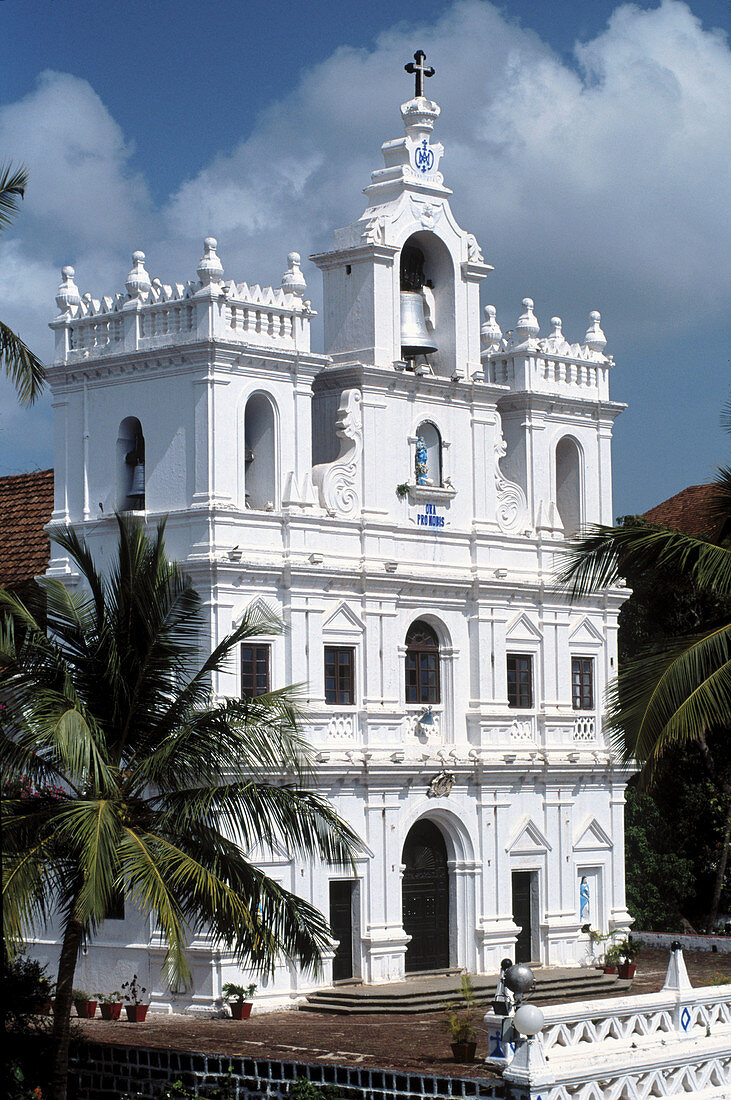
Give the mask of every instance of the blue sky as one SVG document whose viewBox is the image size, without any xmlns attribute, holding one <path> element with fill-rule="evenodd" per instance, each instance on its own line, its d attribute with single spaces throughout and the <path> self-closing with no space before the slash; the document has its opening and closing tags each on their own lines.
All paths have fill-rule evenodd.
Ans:
<svg viewBox="0 0 731 1100">
<path fill-rule="evenodd" d="M 458 220 L 476 234 L 494 271 L 484 290 L 504 329 L 512 327 L 526 293 L 534 298 L 544 334 L 558 312 L 569 340 L 582 339 L 589 310 L 599 308 L 615 365 L 611 394 L 630 405 L 615 427 L 615 513 L 642 511 L 689 484 L 707 480 L 729 453 L 718 412 L 731 387 L 728 353 L 728 150 L 731 65 L 723 28 L 729 14 L 725 0 L 680 0 L 622 5 L 603 0 L 520 0 L 501 6 L 479 0 L 302 4 L 233 0 L 130 0 L 118 2 L 0 0 L 0 38 L 6 43 L 0 80 L 0 158 L 27 162 L 32 182 L 13 234 L 0 239 L 0 300 L 4 318 L 45 356 L 50 356 L 49 321 L 62 263 L 74 263 L 80 288 L 97 296 L 121 288 L 135 247 L 146 250 L 150 273 L 177 282 L 193 276 L 205 234 L 216 235 L 228 277 L 277 285 L 290 248 L 307 254 L 330 246 L 332 229 L 359 215 L 370 170 L 380 166 L 379 143 L 401 133 L 398 105 L 412 93 L 402 65 L 421 46 L 438 71 L 428 90 L 443 108 L 436 135 L 445 145 L 443 168 Z M 0 474 L 52 464 L 50 400 L 29 412 L 18 409 L 7 386 L 0 389 Z M 308 263 L 304 269 L 316 307 L 321 295 L 319 273 Z"/>
</svg>

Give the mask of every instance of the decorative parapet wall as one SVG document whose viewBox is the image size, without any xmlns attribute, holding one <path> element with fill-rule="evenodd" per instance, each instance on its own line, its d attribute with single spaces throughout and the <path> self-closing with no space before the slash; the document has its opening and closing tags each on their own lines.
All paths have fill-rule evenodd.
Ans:
<svg viewBox="0 0 731 1100">
<path fill-rule="evenodd" d="M 569 343 L 563 335 L 561 317 L 552 317 L 550 334 L 544 338 L 539 337 L 540 325 L 533 311 L 533 301 L 527 297 L 523 302 L 523 310 L 514 328 L 503 334 L 497 322 L 495 306 L 485 306 L 485 319 L 481 331 L 483 369 L 486 382 L 508 386 L 515 392 L 535 392 L 561 396 L 609 400 L 609 372 L 614 364 L 612 358 L 604 353 L 606 339 L 600 325 L 601 317 L 597 311 L 590 312 L 589 325 L 583 343 Z"/>
<path fill-rule="evenodd" d="M 502 1077 L 512 1085 L 511 1100 L 609 1100 L 623 1100 L 628 1097 L 681 1096 L 725 1100 L 731 1095 L 731 984 L 692 988 L 680 949 L 672 951 L 664 988 L 658 993 L 561 1004 L 543 1008 L 544 1025 L 534 1037 L 517 1041 L 513 1058 L 500 1040 L 501 1018 L 488 1014 L 485 1018 L 497 1063 L 510 1059 Z"/>
<path fill-rule="evenodd" d="M 55 362 L 68 363 L 209 340 L 273 350 L 310 352 L 310 322 L 314 312 L 305 297 L 306 283 L 299 267 L 300 255 L 291 252 L 280 289 L 223 280 L 223 267 L 216 253 L 216 240 L 207 237 L 196 280 L 168 285 L 150 277 L 146 270 L 144 253 L 135 251 L 124 291 L 97 299 L 88 292 L 80 296 L 73 267 L 64 267 L 56 301 L 61 313 L 49 324 L 56 334 Z"/>
</svg>

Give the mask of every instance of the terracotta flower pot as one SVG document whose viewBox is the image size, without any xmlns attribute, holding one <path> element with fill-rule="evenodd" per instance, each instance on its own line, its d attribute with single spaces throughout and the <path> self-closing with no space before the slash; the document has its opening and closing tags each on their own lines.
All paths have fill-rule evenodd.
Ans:
<svg viewBox="0 0 731 1100">
<path fill-rule="evenodd" d="M 608 964 L 602 967 L 604 974 L 611 975 L 615 974 L 617 970 L 617 966 Z"/>
<path fill-rule="evenodd" d="M 82 1018 L 92 1018 L 95 1016 L 98 1002 L 95 1000 L 89 1000 L 87 1001 L 74 1001 L 74 1005 L 78 1016 Z"/>
<path fill-rule="evenodd" d="M 456 1042 L 451 1044 L 452 1049 L 455 1062 L 465 1063 L 472 1062 L 474 1059 L 476 1048 L 476 1042 L 466 1042 L 458 1043 Z"/>
<path fill-rule="evenodd" d="M 634 978 L 636 971 L 636 965 L 632 963 L 621 963 L 618 967 L 618 975 L 620 979 L 625 980 Z"/>
<path fill-rule="evenodd" d="M 244 1002 L 240 1003 L 231 1003 L 230 1006 L 232 1018 L 236 1020 L 244 1020 L 250 1017 L 253 1002 Z"/>
<path fill-rule="evenodd" d="M 110 1002 L 106 1003 L 102 1002 L 100 1005 L 101 1014 L 103 1019 L 108 1020 L 117 1020 L 121 1017 L 122 1002 Z"/>
<path fill-rule="evenodd" d="M 39 1003 L 38 1007 L 35 1010 L 37 1014 L 46 1015 L 52 1015 L 52 1002 L 49 1000 L 44 1002 Z"/>
<path fill-rule="evenodd" d="M 124 1007 L 129 1022 L 144 1022 L 149 1008 L 149 1004 L 141 1005 L 128 1004 Z"/>
</svg>

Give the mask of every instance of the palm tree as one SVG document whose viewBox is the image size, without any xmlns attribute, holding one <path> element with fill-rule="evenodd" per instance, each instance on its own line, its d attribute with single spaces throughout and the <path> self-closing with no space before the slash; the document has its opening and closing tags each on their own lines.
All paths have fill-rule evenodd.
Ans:
<svg viewBox="0 0 731 1100">
<path fill-rule="evenodd" d="M 316 971 L 330 932 L 322 913 L 269 878 L 252 859 L 272 851 L 349 867 L 361 842 L 325 799 L 307 786 L 311 756 L 298 731 L 300 717 L 293 689 L 278 690 L 249 700 L 212 698 L 210 682 L 245 638 L 281 629 L 278 620 L 267 610 L 251 611 L 200 667 L 201 601 L 179 568 L 166 559 L 162 523 L 151 538 L 130 517 L 117 517 L 120 544 L 109 574 L 100 575 L 87 546 L 70 527 L 51 536 L 77 566 L 83 585 L 73 590 L 54 578 L 41 581 L 47 600 L 48 635 L 16 596 L 0 591 L 7 612 L 0 636 L 0 702 L 5 708 L 0 744 L 4 790 L 4 933 L 15 949 L 53 913 L 60 915 L 62 934 L 54 1023 L 54 1100 L 66 1097 L 71 996 L 76 962 L 82 940 L 96 934 L 119 891 L 156 919 L 168 946 L 162 973 L 172 986 L 190 980 L 185 948 L 190 929 L 204 927 L 241 965 L 267 973 L 280 955 L 294 957 L 305 970 Z"/>
<path fill-rule="evenodd" d="M 616 527 L 592 526 L 573 545 L 559 579 L 578 597 L 615 583 L 630 569 L 648 568 L 670 572 L 718 598 L 727 611 L 723 618 L 695 635 L 666 639 L 662 646 L 645 650 L 622 666 L 607 692 L 607 725 L 615 752 L 624 764 L 635 761 L 641 766 L 640 783 L 647 789 L 654 781 L 658 762 L 673 748 L 692 742 L 698 743 L 709 772 L 724 794 L 726 818 L 707 930 L 715 925 L 728 861 L 731 838 L 731 775 L 715 763 L 706 738 L 711 731 L 731 734 L 731 570 L 731 467 L 722 467 L 710 488 L 709 516 L 712 530 L 706 538 L 670 530 L 637 519 Z M 723 419 L 731 419 L 731 406 Z"/>
<path fill-rule="evenodd" d="M 31 405 L 41 393 L 45 382 L 45 371 L 42 363 L 19 337 L 6 325 L 0 320 L 0 361 L 5 372 L 12 379 L 22 403 Z M 18 207 L 18 202 L 24 195 L 28 179 L 27 170 L 23 167 L 14 170 L 11 165 L 0 166 L 0 230 L 5 229 L 9 226 Z"/>
</svg>

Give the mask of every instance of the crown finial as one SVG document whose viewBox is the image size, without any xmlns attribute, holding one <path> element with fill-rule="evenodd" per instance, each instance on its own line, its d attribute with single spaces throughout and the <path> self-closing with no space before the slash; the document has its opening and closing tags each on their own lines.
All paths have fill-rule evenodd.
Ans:
<svg viewBox="0 0 731 1100">
<path fill-rule="evenodd" d="M 515 332 L 518 343 L 523 343 L 536 338 L 539 334 L 540 328 L 538 321 L 533 311 L 534 301 L 527 297 L 522 300 L 523 312 L 516 321 Z"/>
<path fill-rule="evenodd" d="M 204 239 L 204 254 L 199 263 L 197 270 L 198 277 L 203 287 L 212 283 L 219 283 L 223 276 L 224 271 L 222 263 L 216 251 L 217 247 L 217 240 L 211 236 Z"/>
<path fill-rule="evenodd" d="M 79 291 L 74 281 L 75 269 L 71 266 L 67 265 L 62 268 L 62 281 L 58 288 L 55 300 L 60 312 L 65 313 L 74 306 L 79 304 L 80 298 Z"/>
<path fill-rule="evenodd" d="M 595 310 L 590 312 L 589 317 L 590 323 L 585 336 L 585 345 L 591 351 L 598 354 L 602 354 L 607 342 L 605 335 L 600 327 L 601 317 L 600 313 Z"/>
<path fill-rule="evenodd" d="M 288 267 L 281 280 L 281 287 L 284 292 L 302 298 L 306 289 L 306 283 L 305 278 L 300 268 L 300 264 L 301 258 L 299 253 L 293 251 L 288 254 L 287 259 Z"/>
<path fill-rule="evenodd" d="M 485 321 L 481 327 L 481 336 L 483 347 L 487 352 L 495 350 L 499 347 L 502 339 L 502 332 L 496 319 L 496 309 L 494 305 L 486 305 L 484 308 Z"/>
<path fill-rule="evenodd" d="M 141 251 L 135 251 L 132 256 L 132 260 L 133 266 L 127 277 L 125 285 L 130 299 L 136 298 L 141 299 L 146 296 L 149 292 L 151 285 L 150 277 L 144 266 L 145 258 L 145 253 Z"/>
</svg>

